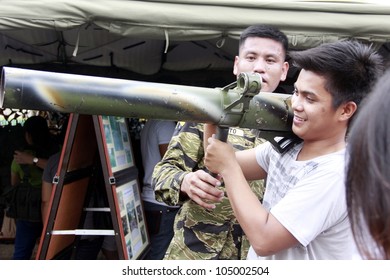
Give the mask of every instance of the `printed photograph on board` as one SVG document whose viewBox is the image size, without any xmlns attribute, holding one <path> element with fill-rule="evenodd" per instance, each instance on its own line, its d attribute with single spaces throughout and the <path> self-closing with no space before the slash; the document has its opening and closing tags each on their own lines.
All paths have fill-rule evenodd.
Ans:
<svg viewBox="0 0 390 280">
<path fill-rule="evenodd" d="M 127 251 L 130 259 L 137 259 L 149 245 L 148 237 L 145 228 L 145 220 L 142 208 L 138 183 L 136 179 L 121 185 L 116 188 L 117 197 L 124 234 L 124 241 L 127 247 Z"/>
<path fill-rule="evenodd" d="M 134 166 L 134 161 L 132 151 L 131 140 L 125 117 L 106 116 L 102 116 L 102 119 L 107 148 L 113 173 L 130 167 Z"/>
</svg>

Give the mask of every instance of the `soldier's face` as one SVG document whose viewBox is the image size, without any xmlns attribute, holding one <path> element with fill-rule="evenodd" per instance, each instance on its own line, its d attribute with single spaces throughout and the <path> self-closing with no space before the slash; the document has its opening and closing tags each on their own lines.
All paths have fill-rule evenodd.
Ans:
<svg viewBox="0 0 390 280">
<path fill-rule="evenodd" d="M 285 60 L 285 54 L 281 43 L 268 38 L 251 37 L 246 39 L 246 40 L 239 50 L 239 55 L 235 57 L 233 73 L 238 76 L 241 72 L 254 73 L 259 73 L 263 79 L 261 91 L 272 92 L 276 89 L 280 81 L 285 81 L 289 67 L 288 63 Z"/>
</svg>

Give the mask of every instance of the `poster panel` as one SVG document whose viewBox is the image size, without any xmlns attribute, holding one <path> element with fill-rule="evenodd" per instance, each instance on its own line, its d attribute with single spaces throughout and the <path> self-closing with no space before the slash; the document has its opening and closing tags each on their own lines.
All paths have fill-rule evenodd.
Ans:
<svg viewBox="0 0 390 280">
<path fill-rule="evenodd" d="M 109 116 L 102 116 L 102 120 L 106 141 L 107 151 L 108 149 L 110 163 L 113 173 L 117 172 L 121 170 L 129 168 L 134 166 L 134 158 L 132 152 L 131 140 L 129 132 L 125 118 L 121 117 Z"/>
<path fill-rule="evenodd" d="M 144 251 L 148 247 L 149 243 L 148 237 L 145 224 L 146 224 L 144 213 L 141 202 L 140 191 L 137 180 L 135 179 L 116 187 L 117 196 L 119 207 L 120 216 L 124 234 L 124 238 L 129 259 L 137 259 Z"/>
<path fill-rule="evenodd" d="M 135 161 L 128 120 L 124 117 L 108 116 L 101 116 L 99 127 L 103 138 L 101 143 L 105 155 L 102 159 L 103 165 L 108 166 L 103 170 L 107 178 L 113 178 L 110 186 L 114 195 L 114 203 L 116 206 L 116 218 L 119 228 L 122 248 L 125 259 L 138 259 L 142 258 L 150 247 L 150 241 L 147 232 L 144 210 L 141 198 L 140 187 L 138 179 L 138 170 Z"/>
</svg>

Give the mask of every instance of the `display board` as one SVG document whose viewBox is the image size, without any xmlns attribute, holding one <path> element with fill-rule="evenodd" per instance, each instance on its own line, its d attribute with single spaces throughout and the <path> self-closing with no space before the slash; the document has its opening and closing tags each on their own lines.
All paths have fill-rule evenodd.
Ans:
<svg viewBox="0 0 390 280">
<path fill-rule="evenodd" d="M 62 151 L 56 177 L 53 183 L 53 191 L 50 203 L 50 212 L 45 223 L 36 259 L 65 259 L 72 258 L 72 254 L 77 248 L 78 241 L 82 235 L 111 235 L 115 238 L 119 259 L 141 259 L 149 248 L 149 238 L 147 234 L 145 218 L 137 175 L 137 166 L 135 165 L 127 119 L 120 117 L 96 116 L 72 114 L 69 121 L 69 125 Z M 97 163 L 102 167 L 98 169 L 102 176 L 97 176 L 104 181 L 104 193 L 108 205 L 100 210 L 108 212 L 112 223 L 110 229 L 102 228 L 84 229 L 83 227 L 91 191 L 97 184 L 92 181 L 96 178 Z"/>
<path fill-rule="evenodd" d="M 115 172 L 129 168 L 134 166 L 134 160 L 132 150 L 130 137 L 127 123 L 125 118 L 120 117 L 101 116 L 104 130 L 104 134 L 106 141 L 106 147 L 109 153 L 110 163 L 111 168 L 112 172 Z"/>
<path fill-rule="evenodd" d="M 117 196 L 118 199 L 120 212 L 126 247 L 129 259 L 136 257 L 145 249 L 148 244 L 148 237 L 146 229 L 144 211 L 143 213 L 141 201 L 139 193 L 139 188 L 137 180 L 133 180 L 116 188 Z"/>
<path fill-rule="evenodd" d="M 150 242 L 147 232 L 145 216 L 143 208 L 137 169 L 135 165 L 130 134 L 128 128 L 129 127 L 128 120 L 122 117 L 106 116 L 102 116 L 98 119 L 104 136 L 102 144 L 107 158 L 102 158 L 102 162 L 106 161 L 107 170 L 112 172 L 107 175 L 115 180 L 115 194 L 114 196 L 118 211 L 118 219 L 123 231 L 121 235 L 127 259 L 137 259 L 141 257 L 149 247 Z"/>
</svg>

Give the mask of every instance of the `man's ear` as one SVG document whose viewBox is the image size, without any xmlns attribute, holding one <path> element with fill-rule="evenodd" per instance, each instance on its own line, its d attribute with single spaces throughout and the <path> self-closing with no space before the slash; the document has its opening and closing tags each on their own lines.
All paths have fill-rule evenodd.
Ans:
<svg viewBox="0 0 390 280">
<path fill-rule="evenodd" d="M 340 107 L 341 109 L 340 120 L 344 121 L 348 120 L 353 116 L 357 109 L 357 104 L 351 100 Z"/>
<path fill-rule="evenodd" d="M 233 69 L 233 73 L 236 77 L 238 74 L 238 69 L 237 65 L 239 60 L 239 57 L 237 56 L 235 56 L 234 64 Z"/>
<path fill-rule="evenodd" d="M 286 80 L 289 68 L 289 64 L 288 62 L 284 62 L 282 68 L 282 75 L 280 79 L 280 81 L 284 81 Z"/>
</svg>

